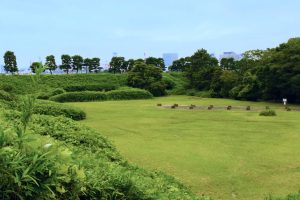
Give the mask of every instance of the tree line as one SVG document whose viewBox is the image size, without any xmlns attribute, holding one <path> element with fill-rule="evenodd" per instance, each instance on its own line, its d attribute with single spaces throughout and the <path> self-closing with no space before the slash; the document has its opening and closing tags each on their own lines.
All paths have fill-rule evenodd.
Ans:
<svg viewBox="0 0 300 200">
<path fill-rule="evenodd" d="M 281 44 L 277 47 L 264 50 L 252 50 L 244 52 L 242 60 L 235 60 L 231 58 L 224 58 L 219 61 L 215 58 L 209 55 L 205 49 L 200 49 L 191 56 L 174 61 L 172 66 L 168 70 L 176 72 L 183 72 L 188 81 L 188 88 L 203 91 L 209 91 L 212 97 L 217 97 L 250 100 L 272 100 L 277 101 L 283 98 L 287 98 L 289 102 L 300 103 L 300 38 L 292 38 L 286 43 Z"/>
<path fill-rule="evenodd" d="M 100 67 L 100 58 L 94 57 L 96 58 L 83 58 L 82 56 L 78 55 L 71 56 L 67 54 L 65 54 L 61 56 L 61 65 L 57 65 L 56 63 L 55 56 L 51 55 L 48 56 L 44 59 L 46 60 L 44 64 L 45 68 L 45 70 L 48 70 L 51 74 L 58 68 L 64 71 L 65 71 L 68 75 L 70 71 L 76 71 L 77 74 L 80 70 L 81 72 L 84 66 L 85 67 L 85 71 L 86 73 L 99 72 L 101 71 L 102 67 Z M 15 54 L 11 51 L 7 51 L 4 55 L 4 70 L 8 73 L 14 74 L 18 72 L 18 68 Z M 44 63 L 40 62 L 33 62 L 30 66 L 31 71 L 35 74 L 35 70 L 39 68 Z"/>
<path fill-rule="evenodd" d="M 82 56 L 78 55 L 71 56 L 67 54 L 61 55 L 61 65 L 57 65 L 56 62 L 55 57 L 52 55 L 47 56 L 45 59 L 46 60 L 44 64 L 45 65 L 47 70 L 52 74 L 58 68 L 64 71 L 68 74 L 70 71 L 74 71 L 79 72 L 85 67 L 86 73 L 90 72 L 99 72 L 103 69 L 100 65 L 100 58 L 83 58 Z M 120 57 L 114 56 L 111 60 L 109 64 L 108 72 L 114 73 L 120 73 L 129 72 L 137 62 L 138 63 L 142 62 L 148 65 L 153 65 L 165 71 L 166 67 L 163 59 L 161 58 L 149 57 L 145 59 L 130 59 L 126 61 L 124 57 Z M 18 72 L 18 68 L 15 54 L 11 51 L 7 51 L 4 55 L 4 70 L 8 73 L 14 74 Z M 44 63 L 41 62 L 33 62 L 30 66 L 31 71 L 35 74 L 35 70 Z"/>
</svg>

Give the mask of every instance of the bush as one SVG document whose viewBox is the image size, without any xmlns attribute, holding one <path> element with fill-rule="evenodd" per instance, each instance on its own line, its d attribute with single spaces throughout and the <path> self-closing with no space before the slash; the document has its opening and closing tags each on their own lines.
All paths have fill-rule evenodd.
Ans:
<svg viewBox="0 0 300 200">
<path fill-rule="evenodd" d="M 70 85 L 63 88 L 68 92 L 87 91 L 109 91 L 117 89 L 119 87 L 118 85 L 110 84 L 95 84 L 93 85 Z"/>
<path fill-rule="evenodd" d="M 58 95 L 54 96 L 50 98 L 51 101 L 62 102 L 83 102 L 96 101 L 117 100 L 121 100 L 142 99 L 147 99 L 152 98 L 152 94 L 147 91 L 139 89 L 129 89 L 125 90 L 117 90 L 106 92 L 95 92 L 89 91 L 75 92 L 71 92 Z"/>
<path fill-rule="evenodd" d="M 79 102 L 96 101 L 103 101 L 107 100 L 107 96 L 106 93 L 102 92 L 83 91 L 81 92 L 70 92 L 54 96 L 49 98 L 49 100 L 63 103 L 64 102 Z"/>
<path fill-rule="evenodd" d="M 49 101 L 38 101 L 35 105 L 34 109 L 34 113 L 39 114 L 56 116 L 60 116 L 61 115 L 74 120 L 82 120 L 86 118 L 86 113 L 83 111 L 77 108 L 73 108 L 73 107 L 56 103 Z"/>
<path fill-rule="evenodd" d="M 164 76 L 162 80 L 164 84 L 166 89 L 168 90 L 172 90 L 176 85 L 176 83 L 169 77 Z"/>
<path fill-rule="evenodd" d="M 164 83 L 161 81 L 157 82 L 152 83 L 149 87 L 145 88 L 153 94 L 153 96 L 162 96 L 166 95 L 166 93 L 165 88 L 166 90 Z"/>
<path fill-rule="evenodd" d="M 128 89 L 126 90 L 119 90 L 111 91 L 106 93 L 107 95 L 108 100 L 125 100 L 142 99 L 149 99 L 153 97 L 151 93 L 145 90 L 139 89 Z"/>
<path fill-rule="evenodd" d="M 273 110 L 264 110 L 266 111 L 262 111 L 258 114 L 261 116 L 276 116 L 276 112 Z"/>
<path fill-rule="evenodd" d="M 44 115 L 59 116 L 64 116 L 68 118 L 70 118 L 74 120 L 82 120 L 86 118 L 86 113 L 80 109 L 70 106 L 50 101 L 42 100 L 37 100 L 35 103 L 33 110 L 33 113 L 38 114 Z M 21 106 L 20 101 L 13 101 L 7 102 L 2 101 L 1 103 L 4 108 L 6 109 L 20 111 L 22 110 Z"/>
</svg>

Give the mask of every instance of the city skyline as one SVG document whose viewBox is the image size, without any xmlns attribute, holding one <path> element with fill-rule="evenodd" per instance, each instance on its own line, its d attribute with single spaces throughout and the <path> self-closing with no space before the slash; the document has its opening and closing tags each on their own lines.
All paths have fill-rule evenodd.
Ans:
<svg viewBox="0 0 300 200">
<path fill-rule="evenodd" d="M 78 0 L 52 1 L 46 1 L 30 0 L 26 1 L 8 0 L 2 0 L 0 11 L 0 53 L 1 57 L 0 64 L 3 64 L 3 54 L 8 50 L 14 51 L 20 68 L 27 68 L 31 62 L 42 60 L 48 55 L 54 54 L 59 64 L 61 54 L 80 55 L 87 57 L 100 57 L 102 63 L 107 63 L 115 52 L 126 58 L 143 58 L 145 52 L 148 56 L 161 57 L 164 52 L 177 52 L 180 57 L 190 56 L 201 47 L 218 56 L 226 51 L 232 51 L 240 53 L 253 49 L 264 49 L 274 47 L 281 43 L 285 42 L 290 38 L 300 36 L 300 26 L 295 26 L 300 23 L 299 2 L 288 0 L 283 2 L 267 0 L 263 1 L 253 0 L 244 1 L 230 0 L 200 1 L 193 0 L 183 1 L 166 0 L 140 1 L 129 0 L 125 2 L 115 1 L 100 1 L 92 0 L 83 2 Z"/>
</svg>

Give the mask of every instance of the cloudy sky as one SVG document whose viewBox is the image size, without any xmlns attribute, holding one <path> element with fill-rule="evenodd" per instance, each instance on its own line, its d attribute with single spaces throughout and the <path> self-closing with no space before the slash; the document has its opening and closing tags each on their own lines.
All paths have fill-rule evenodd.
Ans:
<svg viewBox="0 0 300 200">
<path fill-rule="evenodd" d="M 44 60 L 45 56 L 51 54 L 55 55 L 58 63 L 60 63 L 60 54 L 67 54 L 73 55 L 79 54 L 85 57 L 100 57 L 103 63 L 108 62 L 115 51 L 120 56 L 131 58 L 144 57 L 144 52 L 148 56 L 155 56 L 160 57 L 163 53 L 172 52 L 178 53 L 180 57 L 191 55 L 195 51 L 200 48 L 205 48 L 211 53 L 220 54 L 224 51 L 233 51 L 240 53 L 252 49 L 263 49 L 276 46 L 292 37 L 300 36 L 300 1 L 296 0 L 170 0 L 49 0 L 45 1 L 37 0 L 0 0 L 0 64 L 3 63 L 2 55 L 8 50 L 14 51 L 20 68 L 28 68 L 30 62 Z"/>
</svg>

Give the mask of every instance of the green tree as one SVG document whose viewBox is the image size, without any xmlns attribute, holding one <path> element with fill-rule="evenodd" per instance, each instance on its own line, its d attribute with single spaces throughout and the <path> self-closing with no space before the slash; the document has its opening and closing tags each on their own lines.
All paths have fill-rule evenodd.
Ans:
<svg viewBox="0 0 300 200">
<path fill-rule="evenodd" d="M 110 62 L 109 64 L 110 66 L 109 68 L 109 72 L 116 74 L 114 73 L 120 73 L 125 71 L 124 69 L 126 65 L 125 58 L 123 57 L 113 57 Z"/>
<path fill-rule="evenodd" d="M 85 58 L 83 62 L 83 66 L 85 67 L 86 75 L 88 73 L 89 69 L 92 65 L 92 59 L 88 58 Z"/>
<path fill-rule="evenodd" d="M 72 68 L 72 59 L 70 55 L 67 55 L 65 54 L 61 56 L 62 64 L 60 65 L 60 69 L 64 70 L 67 74 L 69 74 L 69 70 L 73 69 Z"/>
<path fill-rule="evenodd" d="M 187 57 L 183 58 L 178 59 L 180 60 L 175 60 L 169 68 L 169 71 L 178 72 L 182 72 L 186 71 L 186 70 L 190 65 L 191 64 L 190 61 L 190 57 Z"/>
<path fill-rule="evenodd" d="M 131 71 L 132 70 L 134 66 L 136 61 L 133 59 L 128 59 L 130 60 L 126 61 L 125 66 L 126 64 L 127 71 Z"/>
<path fill-rule="evenodd" d="M 89 72 L 96 72 L 94 73 L 100 72 L 102 68 L 100 66 L 100 58 L 95 58 L 97 57 L 93 58 L 90 60 Z"/>
<path fill-rule="evenodd" d="M 83 62 L 83 58 L 79 55 L 75 55 L 73 56 L 72 57 L 72 64 L 74 71 L 75 69 L 77 74 L 78 73 L 80 69 L 81 70 L 82 70 Z"/>
<path fill-rule="evenodd" d="M 189 82 L 189 87 L 198 89 L 203 90 L 209 89 L 211 80 L 213 76 L 214 70 L 213 68 L 218 66 L 218 61 L 216 58 L 212 57 L 208 53 L 205 49 L 201 49 L 196 52 L 190 58 L 190 63 L 185 72 L 187 78 Z"/>
<path fill-rule="evenodd" d="M 300 71 L 300 37 L 291 39 L 286 43 L 280 44 L 277 48 L 268 49 L 264 54 L 262 60 L 261 65 L 257 67 L 257 76 L 260 82 L 262 93 L 263 91 L 263 99 L 270 100 L 280 100 L 283 98 L 287 98 L 289 102 L 300 102 L 300 94 L 298 89 L 296 89 L 300 87 L 299 77 Z"/>
<path fill-rule="evenodd" d="M 16 72 L 18 72 L 17 61 L 16 62 L 16 57 L 14 53 L 15 52 L 9 51 L 7 51 L 4 55 L 4 68 L 6 72 L 11 72 L 9 73 L 14 74 Z"/>
<path fill-rule="evenodd" d="M 163 70 L 164 71 L 165 71 L 165 67 L 166 69 L 164 61 L 162 58 L 148 57 L 147 59 L 146 57 L 145 63 L 148 65 L 153 65 Z"/>
<path fill-rule="evenodd" d="M 55 62 L 55 57 L 52 55 L 50 55 L 46 57 L 46 61 L 45 66 L 47 66 L 47 69 L 51 72 L 49 73 L 53 74 L 51 73 L 57 69 L 56 60 Z"/>
<path fill-rule="evenodd" d="M 162 81 L 162 70 L 159 68 L 153 65 L 148 65 L 144 63 L 138 62 L 133 68 L 132 70 L 128 72 L 128 80 L 127 78 L 128 85 L 134 87 L 148 90 L 149 91 L 155 96 L 160 96 L 165 95 L 165 86 L 163 82 Z"/>
<path fill-rule="evenodd" d="M 32 73 L 36 73 L 36 70 L 41 69 L 43 66 L 44 65 L 40 62 L 33 62 L 30 66 L 30 68 L 32 72 Z"/>
<path fill-rule="evenodd" d="M 236 70 L 236 65 L 237 67 L 236 60 L 235 62 L 234 58 L 222 58 L 220 62 L 220 65 L 223 70 Z"/>
</svg>

